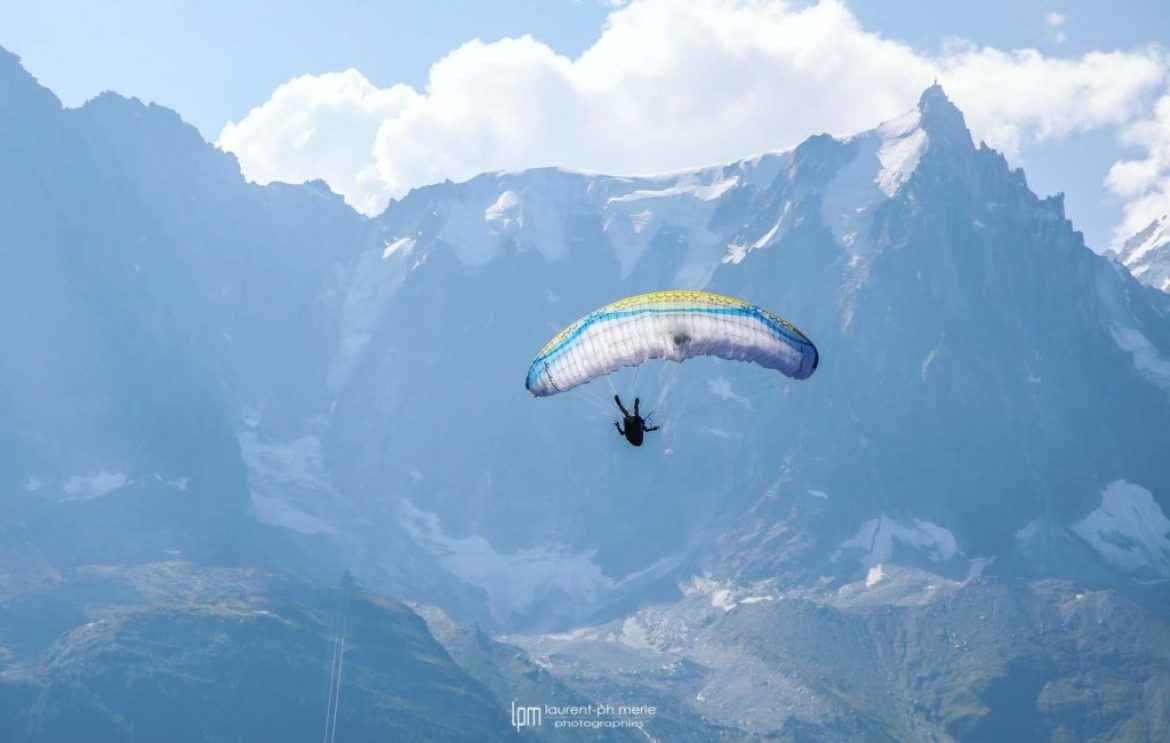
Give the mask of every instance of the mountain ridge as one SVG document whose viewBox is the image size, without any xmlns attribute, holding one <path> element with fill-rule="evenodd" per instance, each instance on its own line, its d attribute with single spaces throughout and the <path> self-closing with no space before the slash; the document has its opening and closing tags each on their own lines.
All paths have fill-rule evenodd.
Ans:
<svg viewBox="0 0 1170 743">
<path fill-rule="evenodd" d="M 170 337 L 185 339 L 177 357 L 217 392 L 226 448 L 238 447 L 248 495 L 230 509 L 299 539 L 343 541 L 398 591 L 410 593 L 413 580 L 367 545 L 378 542 L 440 562 L 451 544 L 476 544 L 496 572 L 471 579 L 470 592 L 507 595 L 508 576 L 527 549 L 552 576 L 565 563 L 581 583 L 566 594 L 557 581 L 494 608 L 498 622 L 548 590 L 570 604 L 596 603 L 636 576 L 635 585 L 678 564 L 775 566 L 785 551 L 720 555 L 721 529 L 746 518 L 741 537 L 785 524 L 803 555 L 812 543 L 804 519 L 825 519 L 826 497 L 800 505 L 799 492 L 854 493 L 842 506 L 854 523 L 833 538 L 803 571 L 854 574 L 840 562 L 865 529 L 903 547 L 918 544 L 934 568 L 965 572 L 964 553 L 981 560 L 1018 550 L 1015 537 L 1037 518 L 1057 518 L 1056 533 L 1088 516 L 1097 498 L 1072 475 L 1054 489 L 1080 493 L 1071 507 L 1027 481 L 1020 449 L 1041 446 L 1043 478 L 1060 477 L 1062 457 L 1087 463 L 1101 441 L 1049 442 L 1022 411 L 1047 409 L 1048 430 L 1086 430 L 1093 415 L 1065 401 L 1090 398 L 1082 361 L 1064 349 L 1080 333 L 1117 367 L 1137 369 L 1141 401 L 1112 406 L 1141 421 L 1143 406 L 1161 409 L 1167 336 L 1156 315 L 1086 247 L 1064 215 L 1061 197 L 1037 198 L 1001 155 L 973 142 L 959 111 L 937 84 L 923 92 L 916 110 L 872 130 L 843 139 L 817 135 L 793 149 L 693 171 L 633 179 L 547 169 L 493 174 L 417 189 L 367 221 L 319 186 L 246 185 L 230 155 L 213 150 L 173 113 L 108 94 L 65 114 L 83 130 L 117 140 L 92 164 L 99 179 L 129 179 L 137 190 L 99 186 L 130 197 L 121 211 L 127 224 L 149 218 L 164 252 L 145 252 L 117 232 L 84 231 L 78 244 L 92 242 L 147 292 L 135 315 L 175 317 Z M 827 367 L 807 384 L 768 393 L 761 404 L 737 390 L 763 382 L 740 368 L 694 365 L 700 376 L 649 374 L 657 402 L 727 401 L 705 421 L 666 427 L 659 441 L 720 447 L 729 460 L 769 470 L 704 491 L 699 460 L 677 467 L 657 453 L 639 473 L 583 427 L 562 402 L 499 398 L 548 335 L 594 305 L 663 286 L 712 289 L 756 299 L 790 317 L 827 351 Z M 635 501 L 609 501 L 591 522 L 564 496 L 552 509 L 521 492 L 558 492 L 563 474 L 550 443 L 602 463 L 597 494 L 625 489 L 684 494 L 681 508 L 665 520 Z M 982 441 L 981 463 L 970 472 L 992 494 L 1007 488 L 1021 494 L 933 499 L 923 493 L 952 487 L 941 464 L 896 465 L 933 442 Z M 1162 511 L 1165 471 L 1151 464 L 1142 424 L 1112 422 L 1112 429 L 1133 436 L 1107 456 L 1141 465 L 1104 465 L 1096 493 L 1132 477 Z M 979 400 L 989 378 L 1013 391 L 987 419 L 985 399 L 954 418 L 936 385 L 946 384 Z M 902 425 L 881 388 L 901 391 L 934 426 L 929 436 Z M 1010 531 L 979 522 L 990 496 L 1020 520 Z M 463 384 L 408 393 L 435 363 Z M 478 407 L 488 414 L 454 429 L 427 426 L 436 403 L 450 420 Z M 451 355 L 505 359 L 468 377 Z M 954 335 L 974 316 L 995 326 L 956 342 Z M 803 445 L 768 421 L 801 419 Z M 997 445 L 1005 421 L 1032 434 Z M 786 485 L 781 514 L 767 506 L 799 470 L 805 485 Z M 386 526 L 363 515 L 371 512 L 394 524 L 392 541 L 372 538 Z M 1043 358 L 1044 334 L 1063 326 L 1061 341 Z M 87 209 L 67 220 L 102 223 L 102 212 Z M 494 441 L 494 421 L 516 434 L 514 441 Z M 49 481 L 44 472 L 21 471 L 14 481 Z M 1115 379 L 1103 369 L 1094 372 L 1098 393 Z M 993 367 L 1006 337 L 1017 352 Z M 947 519 L 968 523 L 970 534 L 955 536 Z M 870 373 L 842 375 L 837 359 Z M 510 300 L 499 293 L 505 286 L 529 287 Z M 844 468 L 824 460 L 836 448 L 843 452 Z M 1065 278 L 1048 278 L 1052 263 L 1064 265 Z M 98 465 L 98 473 L 123 471 L 113 461 Z M 874 471 L 894 482 L 874 489 Z M 531 529 L 518 531 L 512 522 L 531 518 Z M 955 203 L 924 207 L 941 194 Z M 779 478 L 768 456 L 784 460 Z M 166 481 L 188 477 L 180 466 Z M 545 425 L 555 436 L 532 438 Z M 978 434 L 955 431 L 975 422 Z M 601 517 L 624 525 L 603 529 Z"/>
</svg>

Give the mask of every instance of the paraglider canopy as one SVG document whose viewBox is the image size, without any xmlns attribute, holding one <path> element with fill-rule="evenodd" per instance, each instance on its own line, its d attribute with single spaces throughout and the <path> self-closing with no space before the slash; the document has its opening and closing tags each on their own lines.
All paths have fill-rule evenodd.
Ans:
<svg viewBox="0 0 1170 743">
<path fill-rule="evenodd" d="M 700 355 L 752 362 L 799 380 L 809 377 L 818 366 L 818 353 L 813 343 L 796 327 L 778 315 L 738 299 L 699 291 L 662 291 L 625 298 L 589 313 L 560 332 L 542 349 L 529 367 L 525 386 L 532 395 L 542 397 L 563 392 L 624 367 L 638 365 L 650 359 L 666 359 L 680 362 Z"/>
</svg>

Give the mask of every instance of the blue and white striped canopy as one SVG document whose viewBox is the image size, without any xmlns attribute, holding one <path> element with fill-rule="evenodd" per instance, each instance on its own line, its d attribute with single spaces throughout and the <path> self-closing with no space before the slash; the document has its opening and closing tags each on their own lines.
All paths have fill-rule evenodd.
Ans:
<svg viewBox="0 0 1170 743">
<path fill-rule="evenodd" d="M 812 342 L 787 320 L 764 309 L 733 298 L 699 291 L 663 291 L 626 298 L 594 311 L 563 330 L 542 349 L 527 371 L 526 387 L 533 396 L 548 396 L 570 389 L 625 366 L 635 366 L 651 359 L 681 361 L 702 355 L 753 362 L 796 379 L 808 378 L 818 366 L 818 353 Z"/>
</svg>

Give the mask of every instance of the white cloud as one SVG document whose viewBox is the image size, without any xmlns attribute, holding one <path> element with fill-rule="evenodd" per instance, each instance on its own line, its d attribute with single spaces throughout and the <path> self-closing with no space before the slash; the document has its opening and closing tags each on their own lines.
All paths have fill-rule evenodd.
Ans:
<svg viewBox="0 0 1170 743">
<path fill-rule="evenodd" d="M 384 182 L 378 176 L 373 155 L 373 144 L 382 123 L 398 118 L 426 99 L 407 85 L 397 85 L 387 89 L 376 89 L 358 70 L 350 69 L 343 72 L 300 76 L 278 87 L 269 100 L 253 110 L 240 122 L 227 124 L 220 136 L 220 146 L 236 153 L 249 179 L 264 183 L 276 180 L 299 182 L 319 178 L 325 180 L 359 210 L 372 213 L 383 208 L 392 191 L 392 185 Z"/>
<path fill-rule="evenodd" d="M 1156 102 L 1152 114 L 1127 125 L 1122 131 L 1122 141 L 1145 151 L 1143 158 L 1118 162 L 1111 169 L 1105 183 L 1115 193 L 1126 201 L 1124 219 L 1115 232 L 1114 248 L 1159 217 L 1170 214 L 1170 91 Z"/>
<path fill-rule="evenodd" d="M 1003 51 L 955 41 L 933 57 L 864 29 L 840 0 L 824 0 L 811 6 L 755 0 L 636 0 L 612 10 L 596 42 L 578 57 L 570 59 L 531 37 L 464 44 L 433 65 L 424 91 L 401 85 L 379 90 L 355 70 L 292 79 L 238 123 L 230 123 L 220 135 L 220 146 L 236 154 L 249 178 L 258 181 L 324 179 L 358 209 L 372 214 L 411 188 L 446 179 L 462 180 L 484 171 L 552 165 L 618 174 L 648 173 L 730 161 L 758 152 L 785 149 L 818 132 L 853 133 L 908 110 L 936 76 L 966 114 L 975 136 L 1013 156 L 1025 142 L 1101 127 L 1127 126 L 1140 116 L 1165 76 L 1166 57 L 1159 49 L 1087 54 L 1078 58 L 1048 57 L 1034 50 Z"/>
<path fill-rule="evenodd" d="M 1075 59 L 1047 57 L 1035 50 L 1006 51 L 974 47 L 953 50 L 941 61 L 945 88 L 963 111 L 975 135 L 1011 155 L 1017 154 L 1024 139 L 1046 140 L 1102 127 L 1122 125 L 1140 115 L 1148 105 L 1151 92 L 1166 76 L 1167 59 L 1161 52 L 1152 49 L 1135 52 L 1091 52 Z"/>
<path fill-rule="evenodd" d="M 1063 14 L 1054 11 L 1046 14 L 1045 19 L 1046 30 L 1049 38 L 1057 43 L 1062 43 L 1067 41 L 1067 36 L 1063 29 L 1067 19 Z"/>
</svg>

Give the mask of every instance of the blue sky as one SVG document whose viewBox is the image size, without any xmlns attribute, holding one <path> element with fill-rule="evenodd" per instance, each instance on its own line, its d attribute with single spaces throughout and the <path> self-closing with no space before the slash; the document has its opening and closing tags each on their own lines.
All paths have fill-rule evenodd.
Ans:
<svg viewBox="0 0 1170 743">
<path fill-rule="evenodd" d="M 247 175 L 262 182 L 323 177 L 355 204 L 371 212 L 406 189 L 443 176 L 458 179 L 481 169 L 558 164 L 590 170 L 639 172 L 705 164 L 792 145 L 821 129 L 840 134 L 869 126 L 909 106 L 935 66 L 955 73 L 941 80 L 981 134 L 1027 170 L 1031 185 L 1042 194 L 1065 190 L 1070 214 L 1095 248 L 1107 246 L 1118 224 L 1141 222 L 1161 202 L 1164 164 L 1156 156 L 1159 122 L 1152 109 L 1168 88 L 1137 62 L 1063 70 L 1094 51 L 1119 51 L 1148 61 L 1170 45 L 1170 3 L 1022 2 L 940 3 L 923 0 L 861 0 L 829 5 L 805 34 L 827 36 L 819 53 L 830 68 L 837 37 L 845 58 L 834 80 L 865 64 L 875 40 L 893 43 L 874 53 L 884 76 L 829 84 L 818 70 L 790 62 L 782 34 L 738 44 L 734 14 L 693 12 L 699 4 L 654 0 L 616 9 L 596 0 L 507 0 L 496 2 L 242 2 L 170 0 L 105 3 L 0 0 L 0 44 L 21 56 L 27 68 L 72 107 L 107 89 L 167 105 L 240 157 Z M 989 52 L 1034 49 L 1047 67 L 1029 88 L 1014 89 L 1015 74 Z M 1070 95 L 1099 96 L 1102 110 L 1079 121 L 1068 101 L 1052 100 L 1029 108 L 1028 100 L 1065 83 Z M 460 48 L 448 90 L 427 99 L 427 83 L 437 62 Z M 1105 185 L 1112 166 L 1129 159 L 1158 174 Z M 461 92 L 483 109 L 498 108 L 487 123 L 442 103 Z M 433 141 L 409 133 L 376 134 L 383 121 L 451 132 Z M 527 98 L 474 94 L 511 75 Z M 532 104 L 532 99 L 553 101 L 549 107 L 579 108 L 580 127 Z M 315 76 L 285 101 L 273 93 L 290 79 Z M 770 16 L 780 30 L 813 2 L 790 4 L 788 16 Z M 778 102 L 771 109 L 752 104 L 772 86 Z M 718 27 L 726 21 L 724 39 L 702 37 L 704 25 Z M 527 33 L 538 45 L 492 45 Z M 467 70 L 499 70 L 486 85 Z M 1098 79 L 1114 76 L 1122 93 L 1113 94 Z M 754 68 L 736 66 L 745 53 L 759 56 Z M 639 65 L 677 67 L 642 76 Z M 567 68 L 592 46 L 591 63 Z M 1133 106 L 1125 116 L 1108 114 L 1108 106 Z M 740 120 L 759 119 L 759 129 L 745 129 Z M 614 111 L 606 120 L 590 120 L 597 111 Z M 707 66 L 723 75 L 701 81 Z M 488 42 L 480 48 L 464 47 L 473 38 Z M 358 77 L 328 76 L 353 68 Z M 1040 63 L 1017 59 L 1022 70 Z M 353 105 L 334 106 L 339 94 Z M 673 20 L 692 14 L 692 25 Z M 547 82 L 551 74 L 572 82 Z M 476 151 L 464 139 L 482 142 Z"/>
<path fill-rule="evenodd" d="M 106 89 L 160 103 L 176 110 L 213 140 L 227 121 L 243 117 L 249 109 L 267 99 L 277 86 L 295 76 L 357 68 L 379 86 L 402 82 L 421 87 L 433 62 L 473 37 L 488 40 L 531 34 L 568 54 L 578 54 L 594 40 L 609 10 L 603 3 L 548 0 L 389 2 L 346 0 L 325 3 L 270 0 L 119 0 L 107 3 L 87 3 L 74 0 L 0 0 L 0 45 L 20 55 L 25 66 L 69 106 L 77 106 Z"/>
<path fill-rule="evenodd" d="M 1060 54 L 1078 54 L 1097 49 L 1129 48 L 1153 42 L 1170 45 L 1170 4 L 1156 0 L 1122 0 L 1110 3 L 1085 1 L 1055 0 L 1051 2 L 988 0 L 980 2 L 941 2 L 926 0 L 855 0 L 849 5 L 865 26 L 924 50 L 935 48 L 947 37 L 960 37 L 1005 49 L 1031 47 Z M 1064 39 L 1060 42 L 1048 30 L 1045 17 L 1054 12 L 1064 16 Z"/>
</svg>

